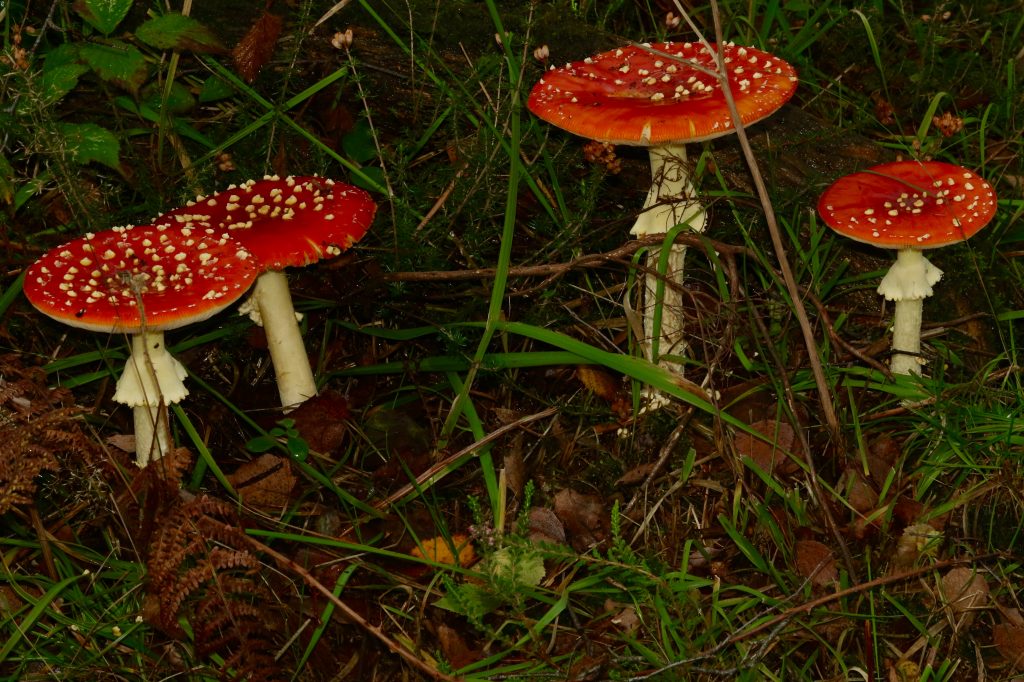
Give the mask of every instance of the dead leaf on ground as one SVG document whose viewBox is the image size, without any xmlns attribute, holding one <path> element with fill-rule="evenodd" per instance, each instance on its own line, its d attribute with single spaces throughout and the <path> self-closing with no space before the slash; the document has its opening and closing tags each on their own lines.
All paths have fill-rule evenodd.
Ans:
<svg viewBox="0 0 1024 682">
<path fill-rule="evenodd" d="M 342 444 L 348 431 L 346 420 L 350 417 L 350 413 L 347 400 L 337 391 L 324 391 L 303 403 L 288 415 L 295 423 L 295 428 L 313 451 L 323 453 L 330 453 Z"/>
<path fill-rule="evenodd" d="M 517 500 L 521 498 L 527 481 L 527 476 L 523 452 L 523 442 L 525 438 L 525 432 L 518 431 L 511 437 L 511 442 L 503 457 L 503 466 L 505 473 L 505 479 L 509 490 Z"/>
<path fill-rule="evenodd" d="M 957 616 L 988 605 L 989 587 L 985 578 L 973 569 L 966 567 L 958 567 L 950 570 L 941 578 L 940 589 L 943 601 L 953 614 Z"/>
<path fill-rule="evenodd" d="M 134 453 L 136 447 L 134 434 L 114 434 L 106 438 L 106 443 L 111 446 L 128 453 Z"/>
<path fill-rule="evenodd" d="M 253 83 L 261 70 L 270 60 L 274 53 L 274 49 L 283 27 L 283 17 L 266 12 L 262 14 L 237 44 L 232 52 L 232 57 L 236 70 L 246 82 Z"/>
<path fill-rule="evenodd" d="M 610 622 L 614 625 L 621 631 L 628 634 L 636 631 L 639 627 L 641 622 L 634 606 L 621 604 L 610 599 L 605 601 L 605 611 L 615 613 Z"/>
<path fill-rule="evenodd" d="M 479 655 L 469 647 L 460 633 L 456 629 L 440 623 L 437 627 L 437 637 L 440 648 L 451 667 L 455 669 L 459 669 L 479 660 Z"/>
<path fill-rule="evenodd" d="M 809 579 L 812 584 L 821 587 L 837 581 L 839 577 L 834 555 L 831 549 L 822 543 L 814 540 L 798 540 L 795 544 L 795 567 L 798 573 L 805 578 Z"/>
<path fill-rule="evenodd" d="M 877 487 L 882 486 L 896 467 L 902 454 L 900 444 L 895 440 L 887 436 L 881 436 L 869 444 L 865 458 L 867 466 L 869 480 Z"/>
<path fill-rule="evenodd" d="M 845 482 L 846 500 L 854 510 L 861 514 L 866 514 L 875 510 L 879 500 L 878 494 L 875 490 L 864 478 L 860 471 L 849 467 L 844 474 Z"/>
<path fill-rule="evenodd" d="M 563 489 L 554 496 L 554 512 L 563 524 L 571 544 L 577 551 L 585 551 L 602 542 L 607 536 L 609 522 L 603 500 L 596 496 L 579 493 L 571 489 Z"/>
<path fill-rule="evenodd" d="M 456 564 L 464 568 L 472 565 L 477 559 L 475 551 L 467 535 L 456 533 L 448 539 L 442 536 L 422 540 L 421 545 L 411 549 L 410 556 L 427 559 L 433 562 L 452 565 Z M 452 551 L 453 546 L 458 557 Z"/>
<path fill-rule="evenodd" d="M 742 457 L 749 457 L 761 469 L 767 473 L 788 474 L 796 472 L 799 468 L 787 453 L 798 456 L 796 435 L 794 429 L 788 423 L 771 420 L 759 420 L 748 425 L 754 430 L 764 435 L 770 442 L 766 442 L 746 432 L 737 433 L 734 442 L 738 454 Z"/>
<path fill-rule="evenodd" d="M 536 507 L 530 510 L 528 526 L 529 530 L 529 539 L 531 543 L 566 544 L 566 539 L 565 529 L 561 521 L 552 509 L 544 507 Z"/>
<path fill-rule="evenodd" d="M 292 472 L 290 462 L 285 458 L 269 453 L 242 465 L 232 474 L 228 475 L 227 479 L 236 490 L 245 503 L 255 507 L 278 508 L 285 506 L 291 502 L 291 493 L 298 479 Z"/>
<path fill-rule="evenodd" d="M 620 382 L 610 373 L 599 368 L 586 365 L 576 367 L 576 375 L 582 384 L 595 395 L 611 403 L 615 400 L 620 390 Z"/>
<path fill-rule="evenodd" d="M 995 647 L 1004 658 L 1017 670 L 1024 670 L 1024 627 L 1007 623 L 1003 623 L 993 626 L 993 639 Z"/>
<path fill-rule="evenodd" d="M 615 485 L 634 485 L 643 482 L 655 468 L 657 462 L 649 462 L 635 467 L 624 473 L 615 483 Z"/>
</svg>

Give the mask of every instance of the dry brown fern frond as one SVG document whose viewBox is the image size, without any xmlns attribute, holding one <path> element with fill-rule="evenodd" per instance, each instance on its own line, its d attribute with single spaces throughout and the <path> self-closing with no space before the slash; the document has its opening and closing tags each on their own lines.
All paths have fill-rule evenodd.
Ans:
<svg viewBox="0 0 1024 682">
<path fill-rule="evenodd" d="M 60 467 L 58 457 L 78 458 L 88 461 L 96 458 L 97 448 L 81 429 L 80 409 L 69 405 L 69 395 L 65 390 L 46 387 L 45 373 L 38 367 L 24 367 L 17 356 L 0 356 L 0 514 L 6 513 L 11 507 L 30 503 L 37 490 L 37 479 L 43 471 L 55 471 Z"/>
<path fill-rule="evenodd" d="M 270 680 L 287 678 L 279 664 L 274 661 L 273 652 L 278 644 L 276 614 L 272 597 L 259 577 L 260 559 L 250 552 L 234 506 L 224 501 L 204 495 L 180 500 L 168 507 L 156 523 L 149 547 L 148 570 L 147 619 L 168 634 L 181 638 L 184 634 L 177 622 L 183 614 L 192 625 L 196 656 L 203 659 L 217 653 L 224 659 L 225 679 Z"/>
</svg>

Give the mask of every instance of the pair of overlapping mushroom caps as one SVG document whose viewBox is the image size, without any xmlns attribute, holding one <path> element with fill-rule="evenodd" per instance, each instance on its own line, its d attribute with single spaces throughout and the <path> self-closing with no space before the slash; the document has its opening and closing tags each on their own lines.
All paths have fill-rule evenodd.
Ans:
<svg viewBox="0 0 1024 682">
<path fill-rule="evenodd" d="M 708 220 L 687 174 L 685 143 L 712 139 L 734 131 L 723 82 L 727 83 L 741 124 L 750 125 L 770 115 L 790 99 L 798 83 L 795 71 L 787 62 L 755 48 L 686 42 L 632 45 L 549 70 L 531 92 L 527 105 L 536 116 L 573 133 L 604 142 L 649 148 L 653 180 L 642 210 L 630 233 L 635 235 L 664 234 L 681 223 L 700 233 Z M 922 302 L 942 273 L 923 257 L 921 250 L 962 241 L 981 229 L 995 214 L 996 198 L 990 185 L 969 170 L 940 162 L 905 161 L 877 166 L 839 180 L 823 194 L 817 208 L 827 224 L 843 235 L 877 246 L 900 249 L 897 262 L 883 280 L 878 292 L 895 303 L 893 373 L 918 373 Z M 654 330 L 655 268 L 661 253 L 653 249 L 648 260 L 648 275 L 645 279 L 644 339 L 649 357 L 682 352 L 682 298 L 673 285 L 665 286 L 661 330 Z M 681 280 L 684 248 L 672 245 L 665 279 L 674 284 Z M 717 59 L 720 53 L 725 71 L 722 79 Z"/>
<path fill-rule="evenodd" d="M 290 266 L 302 266 L 336 255 L 363 236 L 377 209 L 369 195 L 361 189 L 320 177 L 267 177 L 260 181 L 249 181 L 166 213 L 151 225 L 121 227 L 89 234 L 51 250 L 26 270 L 24 295 L 38 310 L 68 325 L 89 330 L 132 335 L 132 349 L 113 399 L 134 408 L 137 462 L 141 467 L 165 453 L 170 443 L 165 406 L 181 401 L 188 393 L 183 382 L 187 370 L 167 352 L 163 332 L 207 319 L 233 304 L 256 282 L 248 307 L 265 328 L 283 406 L 292 406 L 316 394 L 316 385 L 304 348 L 283 269 Z"/>
</svg>

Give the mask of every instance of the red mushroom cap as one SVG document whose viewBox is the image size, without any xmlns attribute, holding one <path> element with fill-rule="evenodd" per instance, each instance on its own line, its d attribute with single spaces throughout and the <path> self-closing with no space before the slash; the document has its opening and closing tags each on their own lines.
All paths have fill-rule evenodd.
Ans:
<svg viewBox="0 0 1024 682">
<path fill-rule="evenodd" d="M 280 270 L 290 266 L 304 266 L 338 254 L 348 248 L 365 234 L 375 214 L 376 206 L 368 193 L 354 186 L 319 177 L 269 176 L 260 181 L 249 181 L 206 197 L 200 197 L 186 206 L 167 212 L 160 219 L 216 229 L 226 229 L 254 255 L 264 270 Z"/>
<path fill-rule="evenodd" d="M 966 240 L 987 224 L 996 212 L 996 196 L 991 186 L 983 178 L 962 167 L 944 162 L 911 160 L 882 164 L 841 178 L 826 189 L 819 199 L 817 208 L 825 223 L 835 231 L 852 239 L 884 248 L 934 248 Z"/>
<path fill-rule="evenodd" d="M 549 70 L 529 94 L 528 107 L 537 116 L 568 131 L 584 137 L 617 144 L 649 146 L 712 139 L 732 132 L 732 122 L 724 94 L 717 77 L 695 68 L 694 64 L 712 72 L 716 71 L 717 44 L 710 44 L 711 52 L 703 44 L 686 42 L 624 47 Z M 797 86 L 796 72 L 788 63 L 761 50 L 725 43 L 723 51 L 730 86 L 741 121 L 750 124 L 768 116 L 789 100 Z"/>
<path fill-rule="evenodd" d="M 134 333 L 142 330 L 144 314 L 146 328 L 155 331 L 171 329 L 208 318 L 236 301 L 250 286 L 259 272 L 256 260 L 235 240 L 203 230 L 166 224 L 120 227 L 76 239 L 48 252 L 27 269 L 23 290 L 28 300 L 44 314 L 72 326 L 97 331 Z"/>
</svg>

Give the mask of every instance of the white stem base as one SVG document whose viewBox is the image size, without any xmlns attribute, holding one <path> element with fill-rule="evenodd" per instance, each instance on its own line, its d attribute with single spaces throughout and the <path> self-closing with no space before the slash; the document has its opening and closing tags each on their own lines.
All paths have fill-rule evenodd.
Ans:
<svg viewBox="0 0 1024 682">
<path fill-rule="evenodd" d="M 187 376 L 187 371 L 166 349 L 163 332 L 150 332 L 133 335 L 132 350 L 113 396 L 115 401 L 132 407 L 135 428 L 136 462 L 140 468 L 166 455 L 171 445 L 170 431 L 166 406 L 181 401 L 189 393 L 182 380 Z"/>
<path fill-rule="evenodd" d="M 246 305 L 254 308 L 263 324 L 278 386 L 282 407 L 293 408 L 317 394 L 316 384 L 305 348 L 289 291 L 287 279 L 283 272 L 269 271 L 258 277 L 250 301 Z"/>
<path fill-rule="evenodd" d="M 640 237 L 652 234 L 664 234 L 677 225 L 686 223 L 694 232 L 703 232 L 706 226 L 707 216 L 701 205 L 694 200 L 695 191 L 687 173 L 685 145 L 667 145 L 660 147 L 652 147 L 649 151 L 652 174 L 652 185 L 645 200 L 644 208 L 631 230 L 631 234 Z M 682 284 L 686 246 L 673 244 L 670 249 L 665 275 L 664 295 L 661 304 L 661 323 L 656 352 L 654 348 L 654 313 L 657 303 L 655 294 L 658 278 L 654 273 L 645 275 L 643 315 L 646 353 L 649 358 L 680 372 L 679 367 L 674 364 L 661 361 L 660 357 L 667 354 L 683 355 L 687 352 L 682 336 L 683 320 L 683 296 L 668 283 Z M 660 249 L 651 249 L 646 265 L 650 271 L 657 271 Z"/>
</svg>

